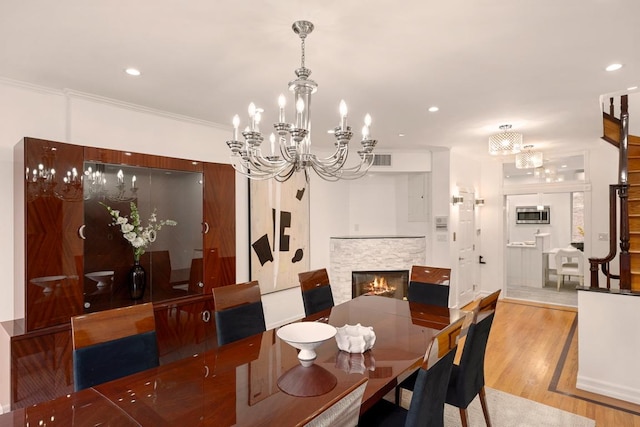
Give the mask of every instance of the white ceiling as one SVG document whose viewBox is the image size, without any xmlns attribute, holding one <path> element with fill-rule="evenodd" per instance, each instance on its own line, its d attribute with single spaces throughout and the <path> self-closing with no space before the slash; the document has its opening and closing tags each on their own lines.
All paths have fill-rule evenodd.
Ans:
<svg viewBox="0 0 640 427">
<path fill-rule="evenodd" d="M 249 101 L 265 109 L 264 122 L 271 123 L 276 119 L 278 95 L 286 90 L 300 64 L 299 38 L 290 30 L 294 20 L 305 19 L 315 23 L 315 31 L 308 37 L 306 64 L 320 88 L 313 99 L 314 146 L 330 146 L 333 138 L 324 131 L 338 125 L 338 103 L 343 97 L 349 106 L 349 122 L 358 130 L 367 111 L 373 116 L 372 135 L 379 140 L 378 150 L 440 146 L 461 148 L 471 154 L 487 154 L 487 137 L 507 122 L 538 150 L 559 152 L 601 142 L 600 96 L 640 84 L 640 58 L 636 44 L 640 38 L 640 0 L 408 0 L 403 2 L 383 0 L 271 0 L 267 1 L 159 0 L 0 0 L 0 76 L 59 89 L 72 89 L 227 125 L 236 112 L 244 119 Z M 136 78 L 125 75 L 123 68 L 138 67 L 144 75 Z M 617 72 L 605 72 L 604 67 L 616 61 L 625 65 Z M 433 104 L 441 108 L 436 114 L 426 112 Z"/>
</svg>

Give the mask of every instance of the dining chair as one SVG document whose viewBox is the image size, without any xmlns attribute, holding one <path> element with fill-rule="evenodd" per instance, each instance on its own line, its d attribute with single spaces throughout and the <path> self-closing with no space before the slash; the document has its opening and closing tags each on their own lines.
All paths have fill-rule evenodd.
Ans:
<svg viewBox="0 0 640 427">
<path fill-rule="evenodd" d="M 475 397 L 479 397 L 487 427 L 491 425 L 485 394 L 484 365 L 486 348 L 491 328 L 495 314 L 495 310 L 476 312 L 475 319 L 467 331 L 459 363 L 453 365 L 446 396 L 446 403 L 459 408 L 462 425 L 464 427 L 468 426 L 467 407 Z"/>
<path fill-rule="evenodd" d="M 159 366 L 159 358 L 156 334 L 154 312 L 152 302 L 71 317 L 74 387 L 76 391 L 151 368 Z"/>
<path fill-rule="evenodd" d="M 476 306 L 465 318 L 467 325 L 463 326 L 459 342 L 462 347 L 459 357 L 459 361 L 455 360 L 453 366 L 446 393 L 446 403 L 458 407 L 460 412 L 462 426 L 466 427 L 468 423 L 467 408 L 477 394 L 480 400 L 487 427 L 491 426 L 486 400 L 484 386 L 484 359 L 487 342 L 495 314 L 495 310 L 480 311 L 481 300 Z M 398 385 L 398 389 L 415 390 L 418 375 L 414 373 Z M 395 399 L 398 401 L 398 394 Z"/>
<path fill-rule="evenodd" d="M 580 286 L 582 286 L 584 281 L 584 259 L 582 251 L 574 248 L 562 248 L 556 252 L 555 256 L 557 279 L 557 288 L 558 292 L 564 283 L 564 276 L 575 276 L 579 278 Z"/>
<path fill-rule="evenodd" d="M 408 288 L 407 298 L 409 301 L 441 306 L 448 307 L 449 302 L 450 278 L 451 269 L 445 268 L 413 265 L 411 269 L 410 280 Z"/>
<path fill-rule="evenodd" d="M 308 427 L 354 427 L 358 425 L 359 415 L 362 400 L 366 386 L 369 378 L 363 377 L 351 387 L 335 399 L 328 408 L 318 414 L 303 426 Z"/>
<path fill-rule="evenodd" d="M 249 282 L 212 288 L 218 344 L 220 346 L 266 331 L 266 327 L 258 280 Z"/>
<path fill-rule="evenodd" d="M 328 274 L 326 268 L 298 273 L 299 280 L 302 293 L 302 297 L 306 316 L 334 307 L 334 301 L 332 293 Z"/>
<path fill-rule="evenodd" d="M 415 374 L 415 380 L 411 399 L 408 410 L 384 399 L 377 402 L 361 416 L 358 426 L 399 426 L 412 427 L 416 426 L 437 427 L 444 427 L 444 407 L 448 383 L 452 368 L 458 336 L 461 332 L 466 315 L 437 333 L 429 342 L 422 365 Z"/>
</svg>

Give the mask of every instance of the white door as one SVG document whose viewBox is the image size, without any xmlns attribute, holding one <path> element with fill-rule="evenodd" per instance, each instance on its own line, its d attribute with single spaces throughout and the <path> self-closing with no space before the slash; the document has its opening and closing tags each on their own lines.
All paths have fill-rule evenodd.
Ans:
<svg viewBox="0 0 640 427">
<path fill-rule="evenodd" d="M 459 191 L 464 200 L 458 207 L 459 211 L 458 237 L 458 264 L 457 271 L 458 307 L 461 307 L 473 300 L 474 296 L 474 285 L 475 281 L 474 272 L 474 264 L 476 257 L 474 241 L 474 236 L 475 224 L 474 217 L 475 197 L 473 192 Z"/>
</svg>

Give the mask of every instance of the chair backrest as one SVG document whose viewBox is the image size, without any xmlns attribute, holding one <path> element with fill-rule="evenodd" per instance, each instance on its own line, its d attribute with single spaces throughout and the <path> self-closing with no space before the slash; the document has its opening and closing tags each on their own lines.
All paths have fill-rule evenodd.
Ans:
<svg viewBox="0 0 640 427">
<path fill-rule="evenodd" d="M 74 379 L 74 387 L 76 391 L 141 371 L 159 366 L 159 359 L 155 327 L 155 321 L 152 303 L 136 305 L 71 317 Z"/>
<path fill-rule="evenodd" d="M 562 248 L 557 251 L 555 255 L 556 269 L 558 274 L 562 274 L 562 272 L 569 268 L 573 275 L 583 275 L 584 269 L 583 265 L 584 263 L 584 259 L 583 252 L 577 249 Z"/>
<path fill-rule="evenodd" d="M 485 297 L 481 298 L 479 302 L 479 311 L 483 312 L 485 311 L 496 310 L 498 300 L 501 292 L 501 288 Z"/>
<path fill-rule="evenodd" d="M 443 427 L 444 417 L 444 408 L 446 393 L 453 362 L 458 337 L 461 333 L 464 322 L 471 314 L 446 327 L 433 337 L 428 346 L 423 363 L 418 373 L 405 423 L 405 426 L 416 426 Z"/>
<path fill-rule="evenodd" d="M 258 281 L 253 281 L 244 283 L 213 288 L 214 305 L 218 345 L 222 345 L 242 339 L 265 331 L 266 327 L 259 285 Z"/>
<path fill-rule="evenodd" d="M 475 397 L 484 385 L 484 361 L 486 348 L 491 328 L 495 314 L 494 310 L 482 311 L 477 314 L 476 319 L 469 327 L 466 334 L 459 363 L 454 370 L 451 379 L 453 386 L 449 388 L 447 395 L 447 402 L 461 408 L 466 408 Z"/>
<path fill-rule="evenodd" d="M 167 250 L 160 250 L 158 251 L 146 251 L 140 258 L 140 263 L 150 275 L 150 279 L 154 288 L 168 290 L 171 288 L 170 283 L 171 274 L 172 266 L 171 268 L 170 252 Z"/>
<path fill-rule="evenodd" d="M 304 272 L 298 274 L 306 316 L 328 309 L 334 306 L 334 302 L 327 269 L 321 269 Z"/>
<path fill-rule="evenodd" d="M 365 389 L 367 384 L 368 378 L 364 377 L 335 399 L 327 409 L 320 413 L 314 418 L 303 426 L 307 427 L 352 427 L 358 424 L 360 408 Z"/>
<path fill-rule="evenodd" d="M 447 307 L 449 303 L 450 279 L 450 275 L 451 269 L 425 266 L 412 266 L 408 290 L 407 299 L 410 301 Z"/>
</svg>

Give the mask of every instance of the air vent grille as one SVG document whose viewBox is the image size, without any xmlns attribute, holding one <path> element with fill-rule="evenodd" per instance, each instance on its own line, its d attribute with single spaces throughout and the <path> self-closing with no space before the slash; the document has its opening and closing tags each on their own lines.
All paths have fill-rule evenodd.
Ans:
<svg viewBox="0 0 640 427">
<path fill-rule="evenodd" d="M 376 154 L 373 162 L 373 166 L 391 166 L 391 154 Z"/>
</svg>

